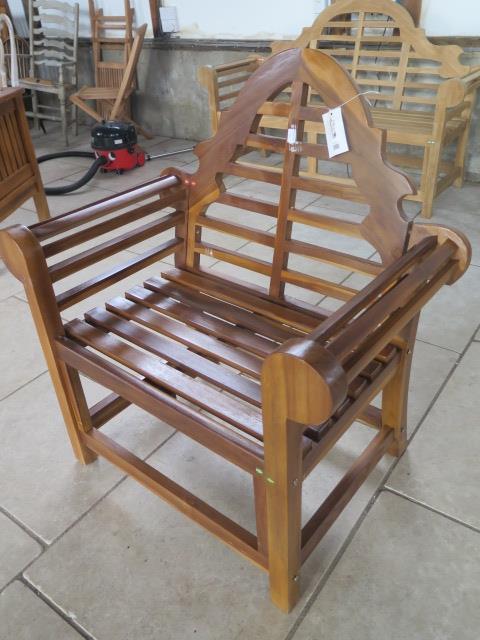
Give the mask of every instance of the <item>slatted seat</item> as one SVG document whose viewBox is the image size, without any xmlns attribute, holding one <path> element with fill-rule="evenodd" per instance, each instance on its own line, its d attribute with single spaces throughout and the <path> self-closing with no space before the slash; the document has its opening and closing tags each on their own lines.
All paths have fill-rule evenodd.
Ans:
<svg viewBox="0 0 480 640">
<path fill-rule="evenodd" d="M 385 453 L 401 456 L 407 445 L 406 410 L 410 368 L 420 310 L 443 284 L 451 284 L 468 268 L 471 247 L 459 232 L 435 225 L 412 224 L 402 213 L 401 200 L 413 191 L 410 181 L 383 160 L 384 134 L 373 126 L 363 100 L 353 100 L 357 87 L 334 59 L 318 51 L 297 48 L 275 55 L 260 67 L 221 122 L 216 136 L 198 145 L 199 169 L 193 174 L 167 168 L 163 176 L 125 192 L 30 227 L 16 226 L 0 233 L 0 249 L 9 269 L 23 281 L 75 454 L 83 464 L 103 456 L 269 573 L 271 598 L 285 612 L 298 601 L 300 567 Z M 252 475 L 257 533 L 249 531 L 184 489 L 104 433 L 102 426 L 132 403 Z M 325 158 L 325 146 L 306 138 L 326 108 L 345 101 L 344 118 L 351 150 L 346 153 L 355 185 L 370 208 L 365 218 L 355 220 L 312 206 L 318 196 L 336 193 L 336 181 L 304 176 L 300 169 L 304 158 Z M 374 436 L 305 525 L 301 525 L 302 484 L 305 479 L 357 420 L 372 428 Z M 268 99 L 278 106 L 295 138 L 279 138 L 262 132 L 258 112 Z M 276 167 L 244 163 L 254 144 L 257 150 L 273 150 L 283 158 Z M 108 395 L 92 406 L 87 406 L 80 374 L 105 387 Z M 131 276 L 150 266 L 152 274 L 132 282 Z M 322 98 L 322 106 L 307 103 L 313 90 Z M 173 254 L 175 266 L 158 263 Z M 232 186 L 231 175 L 249 179 Z M 287 92 L 291 101 L 274 103 Z"/>
<path fill-rule="evenodd" d="M 462 186 L 471 119 L 480 80 L 480 68 L 467 66 L 460 62 L 461 49 L 456 46 L 435 46 L 427 40 L 423 29 L 417 28 L 407 10 L 390 0 L 339 0 L 321 12 L 311 27 L 305 28 L 296 40 L 272 42 L 271 49 L 274 54 L 292 47 L 306 47 L 330 53 L 350 72 L 357 84 L 359 93 L 368 91 L 374 125 L 386 130 L 388 143 L 407 146 L 405 151 L 399 152 L 398 148 L 389 147 L 389 159 L 396 165 L 420 170 L 417 192 L 406 197 L 421 203 L 423 217 L 431 217 L 434 198 L 450 185 Z M 203 67 L 199 73 L 199 80 L 207 90 L 212 130 L 216 132 L 220 117 L 229 109 L 242 87 L 263 61 L 259 56 L 212 67 Z M 272 105 L 270 101 L 261 107 L 263 129 L 280 131 L 287 127 L 281 104 Z M 306 129 L 312 143 L 325 132 L 321 120 Z M 323 172 L 315 158 L 311 158 L 304 174 L 312 176 Z M 345 184 L 349 199 L 354 199 L 354 184 L 349 180 Z M 449 145 L 454 147 L 454 161 L 446 153 Z M 315 103 L 316 98 L 313 92 L 309 98 Z"/>
</svg>

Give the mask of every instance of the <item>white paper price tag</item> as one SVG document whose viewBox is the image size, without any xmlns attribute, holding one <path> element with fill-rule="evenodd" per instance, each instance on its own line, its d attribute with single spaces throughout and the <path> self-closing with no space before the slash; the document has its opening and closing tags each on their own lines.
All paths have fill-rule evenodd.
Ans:
<svg viewBox="0 0 480 640">
<path fill-rule="evenodd" d="M 347 152 L 349 148 L 346 136 L 345 128 L 343 120 L 341 107 L 336 107 L 323 114 L 322 116 L 325 128 L 325 131 L 329 156 L 331 157 Z"/>
</svg>

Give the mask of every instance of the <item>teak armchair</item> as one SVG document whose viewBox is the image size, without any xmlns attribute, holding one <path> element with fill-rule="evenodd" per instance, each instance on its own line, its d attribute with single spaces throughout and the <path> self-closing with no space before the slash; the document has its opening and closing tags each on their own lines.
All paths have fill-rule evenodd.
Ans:
<svg viewBox="0 0 480 640">
<path fill-rule="evenodd" d="M 162 177 L 131 190 L 31 227 L 15 226 L 0 234 L 0 249 L 9 269 L 23 282 L 75 454 L 85 464 L 102 455 L 269 573 L 272 601 L 284 611 L 292 609 L 299 595 L 301 566 L 385 452 L 399 456 L 406 448 L 406 409 L 410 364 L 420 309 L 445 284 L 451 284 L 469 267 L 470 246 L 460 233 L 442 226 L 409 223 L 402 213 L 401 199 L 413 189 L 408 179 L 383 160 L 384 133 L 373 127 L 364 99 L 351 100 L 343 110 L 350 148 L 341 160 L 350 164 L 352 176 L 371 209 L 361 224 L 301 207 L 297 200 L 303 194 L 329 193 L 323 179 L 299 176 L 300 158 L 326 158 L 325 146 L 304 141 L 307 123 L 320 121 L 325 106 L 308 106 L 308 91 L 315 90 L 330 108 L 355 97 L 359 89 L 335 60 L 319 51 L 292 49 L 272 57 L 249 79 L 232 109 L 223 116 L 216 136 L 195 148 L 201 164 L 194 175 L 169 168 Z M 103 434 L 101 426 L 132 402 L 252 475 L 255 495 L 256 535 L 230 519 Z M 372 441 L 302 529 L 301 525 L 302 482 L 357 419 L 373 428 Z M 295 136 L 289 140 L 259 134 L 260 111 L 266 104 L 284 114 Z M 297 238 L 297 229 L 307 229 L 307 238 L 348 237 L 381 256 L 377 261 Z M 298 265 L 299 256 L 344 274 L 355 271 L 372 280 L 359 292 L 332 276 L 330 281 Z M 279 192 L 274 203 L 240 195 L 226 188 L 225 176 L 240 176 Z M 252 148 L 273 150 L 284 155 L 280 172 L 243 165 L 237 160 Z M 336 312 L 291 298 L 285 290 L 291 283 L 343 302 Z M 204 255 L 263 277 L 267 286 L 252 285 L 203 266 Z M 92 276 L 93 265 L 150 237 L 149 248 L 115 267 L 98 265 L 98 274 Z M 213 229 L 218 237 L 240 238 L 261 247 L 263 259 L 204 238 Z M 79 373 L 101 384 L 111 393 L 93 407 L 87 405 Z M 121 294 L 94 308 L 85 299 L 117 283 Z M 152 264 L 152 275 L 141 286 L 125 287 L 122 280 Z M 84 300 L 85 316 L 65 323 L 60 314 Z M 169 254 L 175 254 L 175 268 L 162 269 L 157 262 Z M 265 232 L 255 219 L 276 221 L 276 231 Z M 242 223 L 231 221 L 232 207 L 242 210 Z M 286 87 L 291 87 L 290 102 L 277 100 Z M 73 282 L 71 276 L 88 267 L 89 273 Z M 381 392 L 381 409 L 369 404 Z M 69 276 L 68 289 L 58 285 Z"/>
<path fill-rule="evenodd" d="M 91 87 L 85 86 L 70 97 L 70 101 L 95 120 L 100 122 L 106 118 L 112 120 L 125 120 L 133 123 L 139 132 L 147 138 L 152 137 L 144 129 L 129 117 L 129 99 L 135 87 L 135 77 L 138 61 L 142 48 L 147 25 L 143 24 L 137 30 L 125 69 L 119 86 Z M 95 109 L 87 104 L 87 101 L 96 100 L 97 105 L 100 105 L 100 110 Z M 111 107 L 108 113 L 104 110 L 106 103 Z"/>
<path fill-rule="evenodd" d="M 471 67 L 460 63 L 462 49 L 456 45 L 436 46 L 428 40 L 423 29 L 416 28 L 408 11 L 391 0 L 339 0 L 321 12 L 311 27 L 307 28 L 293 41 L 278 41 L 271 44 L 273 53 L 293 47 L 305 47 L 322 50 L 334 56 L 351 74 L 362 91 L 369 91 L 374 125 L 387 131 L 389 158 L 396 165 L 420 171 L 418 191 L 407 198 L 421 203 L 423 217 L 431 218 L 434 198 L 451 184 L 462 187 L 470 126 L 477 88 L 480 84 L 480 67 Z M 212 131 L 216 130 L 220 115 L 228 109 L 243 84 L 263 61 L 259 56 L 214 67 L 202 67 L 198 79 L 208 89 Z M 345 197 L 353 200 L 360 199 L 352 180 L 346 174 L 330 178 Z M 273 129 L 284 129 L 287 121 L 280 113 L 264 113 L 262 127 Z M 322 122 L 309 124 L 308 133 L 312 143 L 324 131 Z M 311 176 L 321 171 L 316 160 L 311 158 L 306 173 Z M 453 160 L 445 154 L 448 146 L 453 146 Z M 404 145 L 407 149 L 400 154 L 398 145 Z"/>
</svg>

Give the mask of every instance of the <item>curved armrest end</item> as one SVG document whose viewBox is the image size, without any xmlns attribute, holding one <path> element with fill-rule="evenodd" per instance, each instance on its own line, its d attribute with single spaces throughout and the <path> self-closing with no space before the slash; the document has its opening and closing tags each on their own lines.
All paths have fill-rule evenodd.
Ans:
<svg viewBox="0 0 480 640">
<path fill-rule="evenodd" d="M 344 370 L 336 359 L 323 347 L 307 337 L 289 340 L 265 359 L 262 371 L 262 392 L 274 398 L 276 402 L 284 403 L 285 414 L 288 419 L 301 424 L 319 424 L 327 420 L 346 397 L 348 384 Z"/>
<path fill-rule="evenodd" d="M 0 231 L 0 257 L 4 262 L 9 271 L 20 281 L 24 284 L 28 274 L 27 264 L 32 258 L 44 260 L 41 248 L 31 231 L 25 225 L 15 225 Z"/>
<path fill-rule="evenodd" d="M 430 223 L 423 224 L 415 223 L 412 228 L 409 245 L 412 247 L 425 237 L 434 236 L 438 237 L 438 243 L 441 244 L 449 240 L 457 246 L 457 250 L 454 257 L 457 261 L 457 267 L 453 272 L 448 284 L 452 284 L 462 276 L 468 268 L 471 262 L 472 250 L 470 242 L 465 234 L 458 230 L 447 226 Z"/>
</svg>

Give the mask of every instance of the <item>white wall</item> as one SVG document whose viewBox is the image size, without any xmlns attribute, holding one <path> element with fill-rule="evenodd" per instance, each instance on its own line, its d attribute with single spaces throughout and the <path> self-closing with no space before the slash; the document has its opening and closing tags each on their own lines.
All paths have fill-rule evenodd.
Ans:
<svg viewBox="0 0 480 640">
<path fill-rule="evenodd" d="M 185 38 L 270 39 L 291 38 L 297 36 L 302 27 L 309 25 L 329 0 L 164 0 L 164 6 L 177 6 L 180 26 L 180 36 Z M 428 35 L 449 35 L 480 36 L 480 0 L 423 0 L 421 26 L 425 28 Z M 151 35 L 149 0 L 130 0 L 135 9 L 137 25 L 147 21 L 150 28 L 146 36 Z M 105 13 L 113 14 L 123 12 L 123 0 L 96 0 L 96 5 L 103 8 Z M 81 35 L 89 35 L 88 7 L 87 0 L 79 0 L 81 9 Z"/>
</svg>

